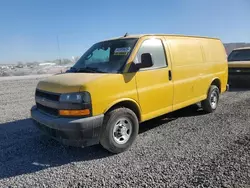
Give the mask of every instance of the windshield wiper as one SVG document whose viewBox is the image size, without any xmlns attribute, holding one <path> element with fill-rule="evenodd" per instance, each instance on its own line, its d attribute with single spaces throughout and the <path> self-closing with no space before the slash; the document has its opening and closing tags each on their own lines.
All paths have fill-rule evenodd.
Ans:
<svg viewBox="0 0 250 188">
<path fill-rule="evenodd" d="M 99 68 L 86 67 L 84 68 L 82 68 L 76 69 L 76 72 L 81 72 L 96 73 L 105 73 L 105 72 L 98 69 Z"/>
<path fill-rule="evenodd" d="M 75 72 L 76 72 L 77 69 L 74 67 L 70 67 L 70 69 L 66 70 L 66 73 Z"/>
</svg>

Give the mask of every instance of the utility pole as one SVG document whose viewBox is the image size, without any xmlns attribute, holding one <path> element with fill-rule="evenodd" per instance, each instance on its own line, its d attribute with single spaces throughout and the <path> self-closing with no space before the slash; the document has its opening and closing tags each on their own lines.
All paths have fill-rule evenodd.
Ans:
<svg viewBox="0 0 250 188">
<path fill-rule="evenodd" d="M 61 65 L 61 60 L 60 51 L 59 38 L 58 34 L 57 36 L 57 43 L 58 51 L 59 61 Z"/>
</svg>

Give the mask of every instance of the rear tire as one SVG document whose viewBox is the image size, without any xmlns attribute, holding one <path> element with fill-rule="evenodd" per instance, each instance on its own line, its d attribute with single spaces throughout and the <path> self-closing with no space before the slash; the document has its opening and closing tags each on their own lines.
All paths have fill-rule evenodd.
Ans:
<svg viewBox="0 0 250 188">
<path fill-rule="evenodd" d="M 216 109 L 218 105 L 219 100 L 219 96 L 220 92 L 218 87 L 215 85 L 211 85 L 209 89 L 209 91 L 207 95 L 207 98 L 201 102 L 201 106 L 205 112 L 210 113 L 214 112 Z"/>
<path fill-rule="evenodd" d="M 101 134 L 100 140 L 100 144 L 106 149 L 110 152 L 115 154 L 123 152 L 127 150 L 128 150 L 135 140 L 139 130 L 139 124 L 138 119 L 135 113 L 131 110 L 127 108 L 117 108 L 107 113 L 104 118 L 103 130 Z"/>
</svg>

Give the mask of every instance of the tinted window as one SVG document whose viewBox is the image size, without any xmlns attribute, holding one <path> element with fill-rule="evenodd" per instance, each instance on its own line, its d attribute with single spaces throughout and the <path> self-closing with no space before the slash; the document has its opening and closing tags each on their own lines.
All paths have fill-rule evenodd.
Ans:
<svg viewBox="0 0 250 188">
<path fill-rule="evenodd" d="M 148 39 L 143 42 L 138 52 L 134 61 L 136 63 L 140 63 L 141 61 L 141 55 L 144 53 L 150 53 L 152 56 L 153 64 L 154 62 L 153 68 L 155 68 L 166 67 L 166 63 L 165 52 L 162 43 L 160 39 Z M 148 68 L 144 68 L 147 69 L 151 69 L 152 67 Z"/>
<path fill-rule="evenodd" d="M 228 57 L 228 61 L 250 61 L 250 49 L 243 49 L 241 50 L 236 50 L 232 51 Z"/>
</svg>

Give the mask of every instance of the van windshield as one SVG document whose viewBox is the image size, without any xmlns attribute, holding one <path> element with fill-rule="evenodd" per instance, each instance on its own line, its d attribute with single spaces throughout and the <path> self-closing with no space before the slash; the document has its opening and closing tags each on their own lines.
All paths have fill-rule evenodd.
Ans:
<svg viewBox="0 0 250 188">
<path fill-rule="evenodd" d="M 136 38 L 130 38 L 128 39 L 119 39 L 106 41 L 97 43 L 93 45 L 90 49 L 86 51 L 76 63 L 68 72 L 82 72 L 103 73 L 117 73 L 121 71 L 125 64 L 128 58 L 138 39 Z"/>
<path fill-rule="evenodd" d="M 240 50 L 236 50 L 232 51 L 228 57 L 228 61 L 250 61 L 250 49 L 242 49 Z"/>
</svg>

